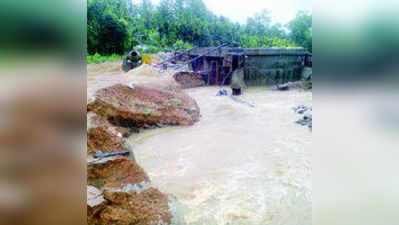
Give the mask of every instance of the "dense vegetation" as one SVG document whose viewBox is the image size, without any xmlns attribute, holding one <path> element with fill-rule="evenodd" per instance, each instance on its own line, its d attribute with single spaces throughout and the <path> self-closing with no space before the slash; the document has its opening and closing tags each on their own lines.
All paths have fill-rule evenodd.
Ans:
<svg viewBox="0 0 399 225">
<path fill-rule="evenodd" d="M 222 16 L 217 16 L 208 10 L 202 0 L 161 0 L 159 5 L 155 6 L 148 0 L 142 0 L 139 4 L 129 0 L 88 0 L 87 12 L 88 16 L 87 39 L 89 56 L 97 53 L 102 55 L 123 54 L 133 48 L 146 52 L 156 52 L 162 49 L 186 49 L 195 46 L 216 46 L 227 43 L 231 46 L 254 47 L 269 47 L 276 46 L 280 47 L 303 46 L 312 51 L 312 15 L 307 12 L 298 12 L 296 18 L 286 25 L 276 24 L 271 25 L 271 15 L 269 11 L 263 10 L 247 20 L 246 24 L 234 23 Z"/>
</svg>

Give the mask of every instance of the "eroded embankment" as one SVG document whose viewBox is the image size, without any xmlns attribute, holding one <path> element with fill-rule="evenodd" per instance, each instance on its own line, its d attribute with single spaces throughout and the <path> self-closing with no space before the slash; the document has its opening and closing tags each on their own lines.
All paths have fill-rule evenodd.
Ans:
<svg viewBox="0 0 399 225">
<path fill-rule="evenodd" d="M 151 225 L 156 224 L 171 224 L 171 214 L 167 196 L 151 185 L 149 177 L 136 161 L 134 157 L 132 148 L 126 139 L 130 134 L 142 129 L 167 125 L 191 125 L 199 120 L 199 109 L 195 101 L 186 94 L 182 92 L 179 86 L 169 80 L 160 79 L 155 85 L 150 82 L 143 83 L 130 81 L 123 84 L 116 84 L 110 87 L 100 88 L 93 94 L 88 90 L 89 101 L 87 107 L 88 111 L 87 142 L 87 191 L 88 224 L 126 225 L 133 224 Z M 113 82 L 117 83 L 118 77 Z"/>
</svg>

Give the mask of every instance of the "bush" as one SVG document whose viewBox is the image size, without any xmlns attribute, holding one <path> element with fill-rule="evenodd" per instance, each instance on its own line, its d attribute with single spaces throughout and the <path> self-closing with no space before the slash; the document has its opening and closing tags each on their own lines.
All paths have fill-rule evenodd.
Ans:
<svg viewBox="0 0 399 225">
<path fill-rule="evenodd" d="M 173 46 L 174 49 L 177 50 L 187 50 L 193 47 L 192 46 L 190 43 L 182 41 L 183 40 L 178 40 L 178 42 L 177 40 Z"/>
</svg>

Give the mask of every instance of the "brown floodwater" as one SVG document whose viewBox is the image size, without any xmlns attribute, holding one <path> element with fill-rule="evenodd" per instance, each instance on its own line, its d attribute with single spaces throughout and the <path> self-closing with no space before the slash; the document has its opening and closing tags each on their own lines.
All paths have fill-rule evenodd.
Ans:
<svg viewBox="0 0 399 225">
<path fill-rule="evenodd" d="M 312 105 L 312 92 L 296 90 L 282 92 L 273 90 L 269 87 L 250 88 L 244 91 L 244 95 L 238 98 L 255 106 L 235 101 L 229 96 L 216 96 L 219 87 L 201 87 L 185 91 L 197 101 L 201 109 L 201 120 L 192 126 L 184 127 L 169 127 L 145 131 L 130 138 L 137 161 L 148 173 L 154 186 L 169 195 L 174 217 L 174 224 L 205 225 L 265 225 L 269 224 L 294 225 L 307 225 L 312 223 L 312 182 L 311 153 L 312 133 L 308 128 L 294 123 L 299 117 L 291 108 L 300 104 Z"/>
</svg>

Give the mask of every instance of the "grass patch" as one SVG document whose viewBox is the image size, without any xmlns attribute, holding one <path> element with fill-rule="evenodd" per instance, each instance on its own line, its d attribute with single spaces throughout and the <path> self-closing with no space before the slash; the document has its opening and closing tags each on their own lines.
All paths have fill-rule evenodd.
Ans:
<svg viewBox="0 0 399 225">
<path fill-rule="evenodd" d="M 87 64 L 98 63 L 103 63 L 109 61 L 118 61 L 123 59 L 123 56 L 121 55 L 114 54 L 107 56 L 103 56 L 97 53 L 93 54 L 95 55 L 87 55 Z"/>
</svg>

